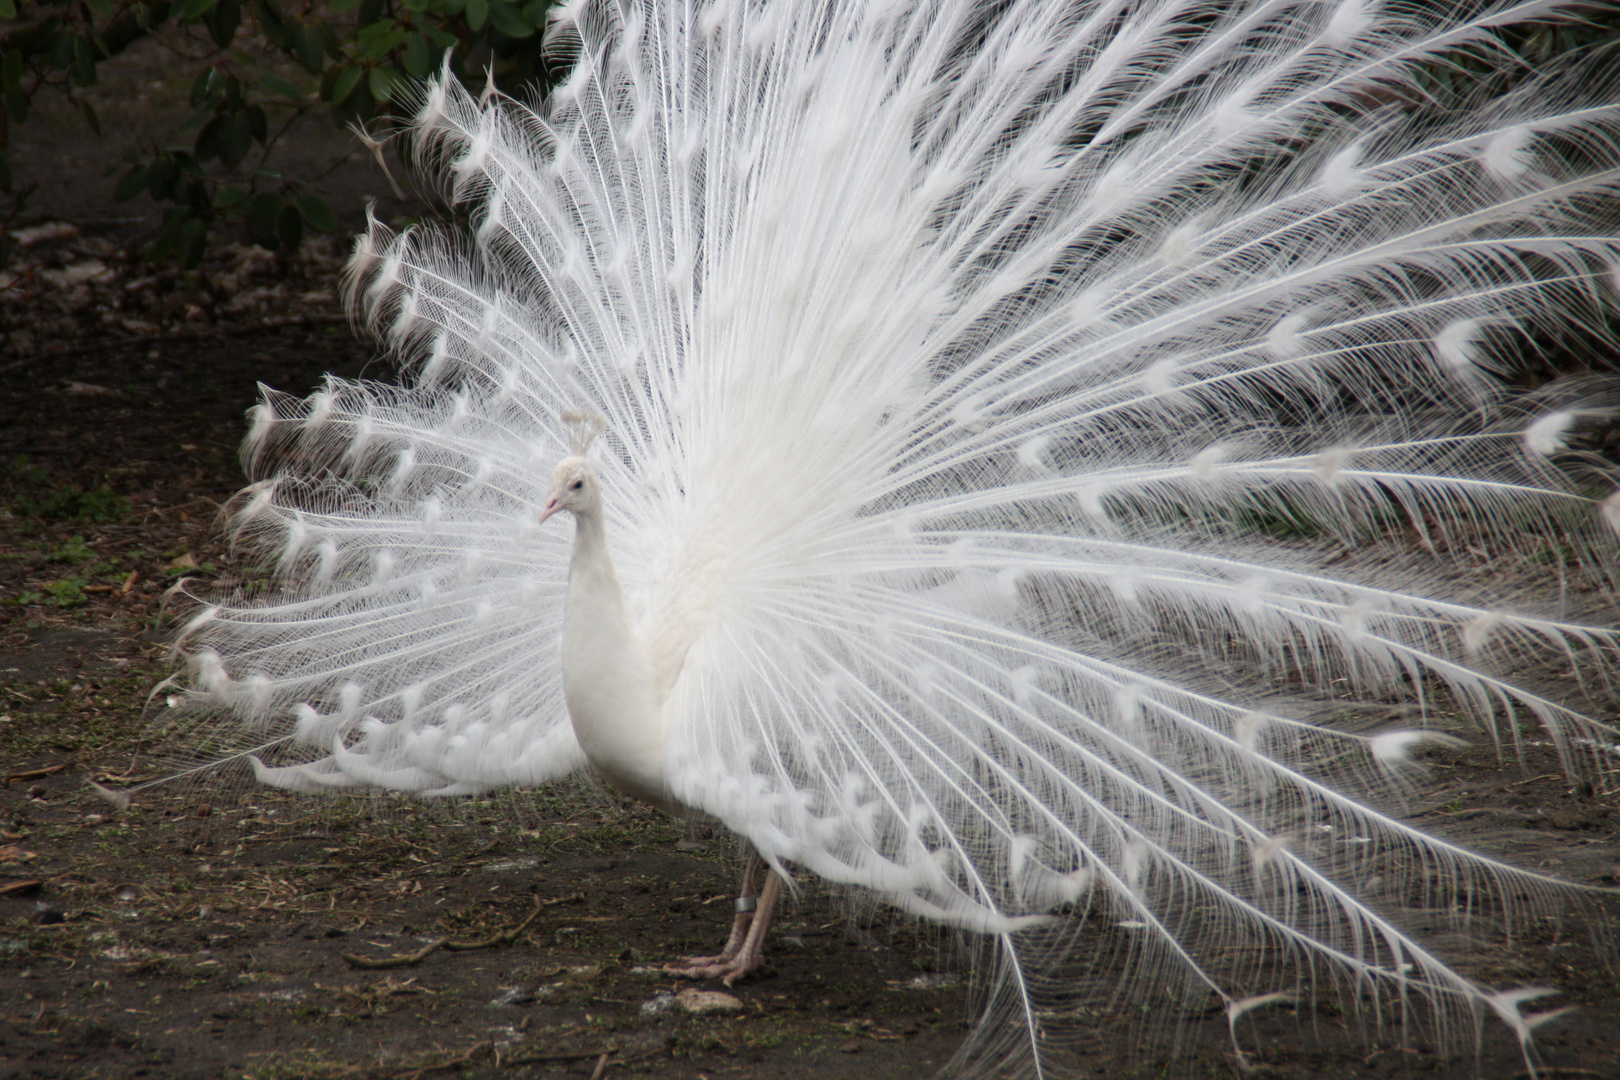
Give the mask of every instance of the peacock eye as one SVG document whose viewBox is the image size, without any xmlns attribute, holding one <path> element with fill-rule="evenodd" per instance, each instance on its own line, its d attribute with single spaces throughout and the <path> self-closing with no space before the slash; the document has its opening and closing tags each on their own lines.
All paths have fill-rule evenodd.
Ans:
<svg viewBox="0 0 1620 1080">
<path fill-rule="evenodd" d="M 583 480 L 576 480 L 571 486 L 571 490 L 578 491 L 583 489 Z"/>
</svg>

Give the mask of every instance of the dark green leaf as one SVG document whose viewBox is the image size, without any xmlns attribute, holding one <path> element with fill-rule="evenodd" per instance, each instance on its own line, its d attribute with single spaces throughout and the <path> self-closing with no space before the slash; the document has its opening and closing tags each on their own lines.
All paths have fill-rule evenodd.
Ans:
<svg viewBox="0 0 1620 1080">
<path fill-rule="evenodd" d="M 283 200 L 279 194 L 267 192 L 259 195 L 254 199 L 249 209 L 246 224 L 246 233 L 249 240 L 260 245 L 273 248 L 280 245 L 276 233 L 276 225 L 283 208 Z"/>
<path fill-rule="evenodd" d="M 11 192 L 13 188 L 13 180 L 9 164 L 4 154 L 0 152 L 0 190 Z"/>
<path fill-rule="evenodd" d="M 228 116 L 221 126 L 218 138 L 218 151 L 221 161 L 228 167 L 235 167 L 243 160 L 251 146 L 252 138 L 249 117 L 244 113 L 237 113 Z"/>
<path fill-rule="evenodd" d="M 365 74 L 365 69 L 358 65 L 349 65 L 338 70 L 331 87 L 330 101 L 334 104 L 339 104 L 347 99 L 361 79 Z"/>
<path fill-rule="evenodd" d="M 543 29 L 547 23 L 548 18 L 552 5 L 550 0 L 529 0 L 522 6 L 522 15 L 529 24 L 537 29 Z"/>
<path fill-rule="evenodd" d="M 503 0 L 491 0 L 489 7 L 490 20 L 494 27 L 502 33 L 515 39 L 522 39 L 533 35 L 535 27 L 523 17 L 518 7 Z"/>
<path fill-rule="evenodd" d="M 399 25 L 396 20 L 389 18 L 376 21 L 359 29 L 355 36 L 356 42 L 363 44 L 374 44 L 389 36 L 400 32 Z"/>
<path fill-rule="evenodd" d="M 411 33 L 406 39 L 405 46 L 401 61 L 407 72 L 418 78 L 423 78 L 432 73 L 436 65 L 436 59 L 433 49 L 420 33 Z"/>
<path fill-rule="evenodd" d="M 375 47 L 381 49 L 382 53 L 377 59 L 382 59 L 390 54 L 395 50 L 403 47 L 409 32 L 404 26 L 395 25 L 374 44 Z M 393 73 L 397 79 L 401 74 L 395 66 Z"/>
<path fill-rule="evenodd" d="M 475 33 L 479 32 L 488 20 L 489 12 L 489 0 L 466 0 L 465 13 L 465 18 L 468 28 Z"/>
<path fill-rule="evenodd" d="M 221 209 L 230 209 L 244 202 L 250 194 L 249 189 L 240 185 L 227 185 L 220 188 L 216 194 L 213 205 Z"/>
<path fill-rule="evenodd" d="M 248 119 L 251 137 L 263 145 L 267 139 L 267 118 L 263 107 L 256 104 L 248 107 L 244 112 Z"/>
<path fill-rule="evenodd" d="M 86 4 L 98 19 L 105 20 L 110 18 L 113 13 L 113 7 L 110 0 L 85 0 Z M 15 18 L 15 7 L 12 6 L 10 14 L 6 13 L 4 9 L 0 7 L 0 17 Z"/>
<path fill-rule="evenodd" d="M 323 50 L 319 32 L 306 25 L 294 23 L 289 26 L 292 50 L 301 65 L 311 74 L 320 74 L 323 64 Z"/>
<path fill-rule="evenodd" d="M 375 116 L 378 110 L 378 104 L 369 90 L 369 77 L 361 82 L 343 105 L 334 108 L 335 118 L 345 124 L 359 123 L 366 124 Z"/>
<path fill-rule="evenodd" d="M 283 207 L 278 220 L 278 236 L 287 248 L 294 248 L 301 242 L 303 229 L 303 220 L 295 207 L 289 205 Z"/>
<path fill-rule="evenodd" d="M 403 46 L 408 32 L 390 20 L 377 24 L 383 28 L 383 32 L 375 37 L 371 42 L 356 51 L 356 58 L 381 64 L 387 62 L 394 50 Z"/>
<path fill-rule="evenodd" d="M 300 90 L 289 82 L 273 74 L 266 73 L 261 76 L 260 83 L 264 88 L 295 103 L 302 102 L 304 95 Z"/>
<path fill-rule="evenodd" d="M 115 188 L 114 197 L 116 202 L 125 202 L 146 190 L 148 168 L 144 165 L 137 165 L 123 175 Z"/>
<path fill-rule="evenodd" d="M 209 187 L 205 182 L 199 179 L 189 179 L 182 184 L 179 200 L 194 208 L 200 216 L 206 218 L 211 216 L 212 208 Z"/>
<path fill-rule="evenodd" d="M 179 22 L 188 23 L 201 18 L 209 12 L 215 0 L 178 0 L 173 12 L 174 16 Z"/>
<path fill-rule="evenodd" d="M 154 261 L 165 259 L 173 253 L 185 223 L 193 218 L 190 207 L 176 207 L 166 212 L 164 223 L 148 251 L 148 257 Z"/>
<path fill-rule="evenodd" d="M 440 28 L 426 27 L 421 31 L 426 38 L 441 50 L 453 48 L 459 44 L 459 39 L 453 34 Z"/>
<path fill-rule="evenodd" d="M 240 0 L 216 0 L 216 4 L 208 16 L 207 23 L 210 36 L 216 45 L 222 48 L 230 44 L 240 23 Z"/>
<path fill-rule="evenodd" d="M 219 111 L 218 105 L 214 102 L 206 102 L 197 109 L 178 127 L 178 131 L 191 130 L 200 126 L 215 116 Z"/>
<path fill-rule="evenodd" d="M 335 60 L 342 59 L 344 54 L 342 44 L 336 32 L 330 23 L 322 19 L 316 19 L 313 24 L 314 31 L 318 36 L 322 47 L 327 56 Z"/>
<path fill-rule="evenodd" d="M 204 221 L 193 219 L 185 222 L 181 227 L 178 242 L 178 249 L 182 265 L 188 269 L 196 267 L 201 262 L 206 248 L 207 234 L 207 227 Z"/>
<path fill-rule="evenodd" d="M 224 123 L 224 115 L 216 114 L 199 130 L 194 142 L 194 154 L 199 161 L 210 160 L 219 155 L 219 136 Z"/>
<path fill-rule="evenodd" d="M 211 67 L 200 71 L 193 81 L 190 89 L 189 100 L 191 107 L 196 107 L 206 100 L 212 88 L 216 69 Z"/>
<path fill-rule="evenodd" d="M 256 0 L 255 11 L 261 31 L 271 43 L 282 49 L 290 48 L 285 17 L 273 0 Z"/>
<path fill-rule="evenodd" d="M 344 14 L 358 6 L 361 0 L 333 0 L 328 6 L 328 10 L 335 14 Z"/>
<path fill-rule="evenodd" d="M 97 25 L 90 23 L 86 26 L 86 31 L 100 61 L 104 61 L 111 58 L 112 52 Z"/>
<path fill-rule="evenodd" d="M 373 98 L 378 101 L 387 101 L 391 97 L 392 89 L 392 79 L 390 73 L 387 69 L 379 67 L 371 69 L 368 79 L 370 90 Z"/>
<path fill-rule="evenodd" d="M 87 38 L 74 38 L 70 71 L 71 77 L 75 85 L 85 87 L 92 85 L 96 82 L 96 58 L 94 46 Z"/>
<path fill-rule="evenodd" d="M 434 9 L 445 19 L 455 19 L 463 13 L 465 6 L 465 0 L 439 0 Z"/>
<path fill-rule="evenodd" d="M 359 11 L 357 19 L 357 26 L 364 27 L 378 21 L 384 9 L 384 0 L 360 0 Z"/>
<path fill-rule="evenodd" d="M 338 223 L 332 211 L 323 200 L 313 194 L 303 193 L 296 197 L 295 204 L 299 214 L 310 227 L 322 232 L 332 232 L 338 228 Z"/>
<path fill-rule="evenodd" d="M 102 132 L 98 115 L 89 102 L 79 98 L 76 102 L 87 124 L 98 137 Z"/>
<path fill-rule="evenodd" d="M 50 41 L 49 45 L 44 51 L 47 62 L 52 68 L 65 69 L 72 65 L 75 37 L 71 30 L 63 26 L 58 26 Z"/>
<path fill-rule="evenodd" d="M 17 9 L 13 0 L 0 0 L 0 18 L 7 19 L 17 19 Z M 5 190 L 10 190 L 9 183 L 9 170 L 7 173 L 8 179 Z"/>
<path fill-rule="evenodd" d="M 224 98 L 224 106 L 227 110 L 234 111 L 241 108 L 242 98 L 242 89 L 240 81 L 234 74 L 226 73 L 221 80 Z"/>
<path fill-rule="evenodd" d="M 168 201 L 179 178 L 180 172 L 178 166 L 169 155 L 160 153 L 154 160 L 148 169 L 147 188 L 149 194 L 155 201 Z"/>
<path fill-rule="evenodd" d="M 18 94 L 22 93 L 21 80 L 23 69 L 23 58 L 19 49 L 13 48 L 5 53 L 4 57 L 0 61 L 0 91 L 8 95 Z"/>
</svg>

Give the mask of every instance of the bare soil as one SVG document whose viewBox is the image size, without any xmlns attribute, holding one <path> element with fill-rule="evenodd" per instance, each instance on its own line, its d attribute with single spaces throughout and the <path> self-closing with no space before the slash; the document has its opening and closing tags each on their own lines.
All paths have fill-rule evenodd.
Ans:
<svg viewBox="0 0 1620 1080">
<path fill-rule="evenodd" d="M 22 233 L 0 289 L 0 1077 L 843 1077 L 855 1079 L 931 1076 L 953 1053 L 968 1026 L 968 989 L 938 933 L 892 916 L 854 919 L 814 892 L 786 906 L 772 943 L 773 970 L 732 990 L 733 1011 L 696 1013 L 657 965 L 719 944 L 736 887 L 731 840 L 666 818 L 587 784 L 463 803 L 446 812 L 393 801 L 311 802 L 221 779 L 151 791 L 120 811 L 88 787 L 153 775 L 137 738 L 148 697 L 167 675 L 165 596 L 180 580 L 225 586 L 253 571 L 232 559 L 216 527 L 217 508 L 242 482 L 233 457 L 259 382 L 307 393 L 325 372 L 389 374 L 349 332 L 332 296 L 342 247 L 315 244 L 290 261 L 225 247 L 194 274 L 148 268 L 123 257 L 126 236 L 95 226 Z M 1411 810 L 1421 825 L 1469 835 L 1516 860 L 1591 886 L 1620 881 L 1620 756 L 1592 785 L 1569 782 L 1546 747 L 1504 766 L 1487 747 L 1444 758 Z M 1576 1006 L 1538 1039 L 1551 1077 L 1620 1077 L 1620 984 L 1602 897 L 1507 944 L 1447 941 L 1449 952 L 1490 984 L 1558 986 L 1547 1007 Z M 1248 1075 L 1283 1077 L 1513 1077 L 1524 1068 L 1505 1027 L 1488 1021 L 1479 1053 L 1357 1033 L 1328 1001 L 1273 1008 L 1244 1033 L 1255 1052 Z M 1137 1038 L 1151 1016 L 1089 1016 L 1082 1051 L 1063 1076 L 1240 1076 L 1224 1016 L 1197 1006 L 1180 1026 L 1180 1058 Z"/>
</svg>

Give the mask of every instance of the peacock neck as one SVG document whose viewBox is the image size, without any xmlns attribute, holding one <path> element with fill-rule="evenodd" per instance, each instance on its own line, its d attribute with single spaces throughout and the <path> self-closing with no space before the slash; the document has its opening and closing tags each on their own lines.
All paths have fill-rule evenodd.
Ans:
<svg viewBox="0 0 1620 1080">
<path fill-rule="evenodd" d="M 607 543 L 604 516 L 598 508 L 575 514 L 575 538 L 570 564 L 570 583 L 581 575 L 598 577 L 620 597 L 619 602 L 622 610 L 622 598 Z"/>
<path fill-rule="evenodd" d="M 630 625 L 608 546 L 602 513 L 595 509 L 576 514 L 576 530 L 565 603 L 562 668 L 565 698 L 576 737 L 595 769 L 614 786 L 642 800 L 671 809 L 664 776 L 664 722 L 657 698 L 653 669 L 644 646 Z"/>
</svg>

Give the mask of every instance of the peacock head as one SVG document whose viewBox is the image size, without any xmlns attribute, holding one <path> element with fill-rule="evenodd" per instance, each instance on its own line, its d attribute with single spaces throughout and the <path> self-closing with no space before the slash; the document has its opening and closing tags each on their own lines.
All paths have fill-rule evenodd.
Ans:
<svg viewBox="0 0 1620 1080">
<path fill-rule="evenodd" d="M 596 435 L 606 427 L 606 419 L 593 412 L 567 412 L 560 417 L 568 435 L 571 454 L 556 466 L 550 479 L 548 496 L 538 520 L 540 524 L 559 511 L 568 510 L 577 516 L 599 514 L 601 506 L 601 490 L 599 481 L 587 458 L 590 446 Z"/>
<path fill-rule="evenodd" d="M 557 512 L 567 510 L 577 515 L 597 513 L 601 506 L 601 490 L 598 478 L 586 458 L 577 455 L 566 458 L 555 467 L 550 479 L 548 496 L 538 519 L 541 524 Z"/>
</svg>

